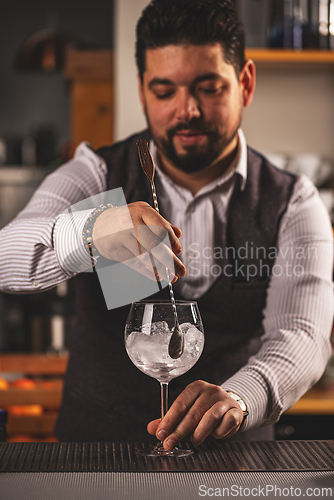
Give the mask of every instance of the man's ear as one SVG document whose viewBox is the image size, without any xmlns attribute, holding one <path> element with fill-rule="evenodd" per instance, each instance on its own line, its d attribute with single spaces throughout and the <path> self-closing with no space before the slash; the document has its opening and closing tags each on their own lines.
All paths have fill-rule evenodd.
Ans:
<svg viewBox="0 0 334 500">
<path fill-rule="evenodd" d="M 240 74 L 240 82 L 242 90 L 243 100 L 243 107 L 247 107 L 252 101 L 255 89 L 256 79 L 256 70 L 254 62 L 251 60 L 247 60 Z"/>
<path fill-rule="evenodd" d="M 142 80 L 139 74 L 138 73 L 137 77 L 139 93 L 140 100 L 142 108 L 144 114 L 146 114 L 146 108 L 144 95 L 143 84 Z"/>
</svg>

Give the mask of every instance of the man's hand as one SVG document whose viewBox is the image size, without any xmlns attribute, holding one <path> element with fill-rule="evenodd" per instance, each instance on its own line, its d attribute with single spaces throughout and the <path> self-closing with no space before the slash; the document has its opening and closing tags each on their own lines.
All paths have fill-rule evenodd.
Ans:
<svg viewBox="0 0 334 500">
<path fill-rule="evenodd" d="M 135 202 L 126 206 L 110 208 L 102 213 L 95 222 L 92 235 L 94 244 L 101 255 L 110 260 L 122 262 L 150 279 L 169 279 L 166 273 L 166 268 L 173 273 L 172 282 L 185 275 L 187 269 L 177 256 L 181 253 L 182 249 L 179 239 L 182 233 L 178 227 L 173 226 L 148 204 L 144 202 Z"/>
<path fill-rule="evenodd" d="M 163 419 L 158 419 L 149 423 L 147 428 L 149 433 L 156 436 L 159 440 L 163 441 L 163 445 L 166 450 L 172 450 L 189 432 L 193 432 L 191 440 L 195 445 L 201 444 L 208 435 L 210 435 L 217 439 L 229 437 L 238 431 L 243 420 L 243 413 L 238 403 L 231 397 L 221 387 L 202 381 L 195 381 L 187 386 L 185 390 L 178 396 Z"/>
</svg>

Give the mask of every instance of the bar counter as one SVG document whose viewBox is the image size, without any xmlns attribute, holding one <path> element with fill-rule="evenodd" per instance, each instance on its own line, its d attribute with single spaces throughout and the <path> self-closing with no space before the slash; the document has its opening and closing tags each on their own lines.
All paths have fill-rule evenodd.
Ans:
<svg viewBox="0 0 334 500">
<path fill-rule="evenodd" d="M 334 497 L 334 441 L 278 441 L 238 443 L 211 442 L 197 447 L 192 455 L 179 459 L 169 457 L 149 458 L 137 455 L 134 449 L 146 447 L 151 443 L 0 443 L 0 498 L 11 500 L 21 499 L 28 500 L 62 499 L 66 500 L 107 499 L 179 499 L 186 500 L 205 496 L 241 498 L 247 497 L 290 498 L 301 496 L 311 498 Z"/>
</svg>

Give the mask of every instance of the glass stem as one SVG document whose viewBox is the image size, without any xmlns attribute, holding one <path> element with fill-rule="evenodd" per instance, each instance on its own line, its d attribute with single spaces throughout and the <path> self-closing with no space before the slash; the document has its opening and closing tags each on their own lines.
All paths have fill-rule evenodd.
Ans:
<svg viewBox="0 0 334 500">
<path fill-rule="evenodd" d="M 168 410 L 168 382 L 160 382 L 161 390 L 161 418 L 163 419 Z M 161 445 L 163 442 L 164 441 L 161 441 Z"/>
</svg>

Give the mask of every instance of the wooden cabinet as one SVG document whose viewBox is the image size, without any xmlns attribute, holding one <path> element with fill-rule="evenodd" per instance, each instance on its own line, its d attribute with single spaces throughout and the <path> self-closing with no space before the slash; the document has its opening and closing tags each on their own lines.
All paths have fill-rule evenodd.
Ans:
<svg viewBox="0 0 334 500">
<path fill-rule="evenodd" d="M 65 69 L 65 75 L 70 81 L 71 121 L 71 139 L 72 153 L 80 142 L 85 141 L 89 142 L 95 149 L 101 146 L 111 144 L 113 140 L 113 120 L 114 116 L 113 93 L 113 63 L 112 52 L 109 50 L 82 50 L 70 49 L 67 54 Z"/>
<path fill-rule="evenodd" d="M 16 434 L 29 436 L 32 440 L 42 440 L 47 436 L 52 439 L 53 435 L 53 430 L 58 416 L 58 412 L 62 397 L 63 383 L 62 379 L 66 369 L 68 358 L 64 357 L 29 354 L 5 354 L 0 356 L 0 373 L 17 373 L 32 377 L 36 384 L 35 389 L 23 389 L 11 387 L 5 390 L 0 390 L 0 407 L 6 409 L 13 408 L 8 417 L 7 432 L 9 439 Z M 18 414 L 17 408 L 23 405 L 40 405 L 43 410 L 36 415 L 22 415 Z"/>
</svg>

